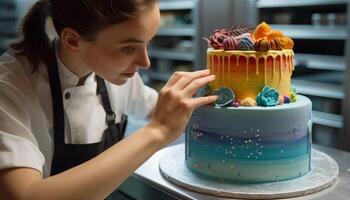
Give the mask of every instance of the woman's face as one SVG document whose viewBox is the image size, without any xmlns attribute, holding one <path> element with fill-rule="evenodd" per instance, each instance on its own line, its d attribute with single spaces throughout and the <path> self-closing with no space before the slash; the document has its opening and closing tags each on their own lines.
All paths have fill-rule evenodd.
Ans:
<svg viewBox="0 0 350 200">
<path fill-rule="evenodd" d="M 151 8 L 146 9 L 133 18 L 124 22 L 111 26 L 99 32 L 95 40 L 91 41 L 84 41 L 81 43 L 82 47 L 81 56 L 84 63 L 89 69 L 110 82 L 119 85 L 123 84 L 138 71 L 139 68 L 148 68 L 150 65 L 150 61 L 148 57 L 147 47 L 150 41 L 155 35 L 159 25 L 160 15 L 158 6 L 156 3 Z"/>
</svg>

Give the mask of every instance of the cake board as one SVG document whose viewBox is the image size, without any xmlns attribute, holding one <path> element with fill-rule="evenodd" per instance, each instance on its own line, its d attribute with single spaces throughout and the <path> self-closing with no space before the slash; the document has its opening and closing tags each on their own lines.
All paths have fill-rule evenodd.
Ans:
<svg viewBox="0 0 350 200">
<path fill-rule="evenodd" d="M 194 173 L 187 168 L 185 164 L 185 144 L 180 144 L 163 149 L 164 153 L 159 162 L 159 169 L 161 174 L 170 182 L 185 189 L 205 194 L 222 197 L 245 199 L 268 199 L 287 198 L 303 196 L 321 191 L 333 185 L 336 181 L 339 170 L 336 162 L 331 157 L 324 153 L 314 149 L 312 149 L 311 163 L 311 171 L 302 177 L 291 180 L 267 183 L 249 184 L 239 184 L 221 180 L 210 179 L 208 178 Z"/>
</svg>

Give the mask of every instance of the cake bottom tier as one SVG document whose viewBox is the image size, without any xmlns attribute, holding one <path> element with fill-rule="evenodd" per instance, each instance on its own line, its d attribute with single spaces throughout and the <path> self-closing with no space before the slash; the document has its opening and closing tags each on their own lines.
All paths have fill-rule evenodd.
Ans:
<svg viewBox="0 0 350 200">
<path fill-rule="evenodd" d="M 222 108 L 217 108 L 206 106 L 199 108 L 195 110 L 189 123 L 186 130 L 186 164 L 188 168 L 194 172 L 214 178 L 238 182 L 247 183 L 269 182 L 287 180 L 299 177 L 308 173 L 311 168 L 310 155 L 311 157 L 311 101 L 307 98 L 303 96 L 298 96 L 297 102 L 268 108 L 256 107 Z"/>
</svg>

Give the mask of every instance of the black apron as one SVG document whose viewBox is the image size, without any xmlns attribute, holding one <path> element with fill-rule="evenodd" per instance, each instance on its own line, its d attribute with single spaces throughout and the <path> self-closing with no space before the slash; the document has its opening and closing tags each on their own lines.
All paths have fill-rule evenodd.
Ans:
<svg viewBox="0 0 350 200">
<path fill-rule="evenodd" d="M 85 162 L 93 158 L 111 146 L 124 138 L 125 131 L 127 123 L 127 116 L 122 113 L 121 122 L 116 124 L 115 121 L 116 116 L 111 107 L 105 82 L 101 77 L 96 76 L 97 84 L 97 94 L 101 96 L 103 107 L 106 113 L 106 121 L 108 128 L 104 131 L 102 141 L 97 143 L 87 144 L 65 144 L 65 135 L 63 99 L 56 58 L 53 51 L 51 63 L 48 67 L 48 71 L 51 90 L 53 110 L 54 128 L 54 152 L 51 167 L 51 175 L 55 175 Z"/>
</svg>

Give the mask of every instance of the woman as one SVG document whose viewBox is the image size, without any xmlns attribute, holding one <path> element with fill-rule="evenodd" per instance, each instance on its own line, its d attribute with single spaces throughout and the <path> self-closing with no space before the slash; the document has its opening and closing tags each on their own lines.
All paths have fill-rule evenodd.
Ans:
<svg viewBox="0 0 350 200">
<path fill-rule="evenodd" d="M 158 27 L 160 14 L 156 0 L 40 0 L 33 6 L 24 19 L 22 29 L 22 35 L 0 59 L 0 199 L 51 199 L 104 199 L 114 190 L 136 169 L 155 152 L 177 138 L 182 132 L 192 112 L 196 107 L 214 102 L 217 97 L 213 96 L 197 98 L 192 98 L 195 91 L 215 78 L 206 70 L 191 72 L 175 72 L 158 95 L 143 84 L 137 72 L 139 68 L 148 68 L 150 63 L 147 53 L 147 45 L 154 36 Z M 141 117 L 150 117 L 150 122 L 130 136 L 122 140 L 126 122 L 126 114 L 131 114 Z M 59 37 L 53 41 L 49 40 L 45 32 L 45 23 L 48 16 L 52 18 L 53 23 Z"/>
</svg>

